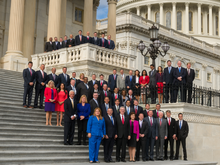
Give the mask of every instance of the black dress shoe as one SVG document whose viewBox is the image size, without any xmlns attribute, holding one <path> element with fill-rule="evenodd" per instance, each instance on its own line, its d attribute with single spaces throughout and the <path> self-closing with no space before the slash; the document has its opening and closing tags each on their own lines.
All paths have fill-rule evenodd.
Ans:
<svg viewBox="0 0 220 165">
<path fill-rule="evenodd" d="M 164 157 L 164 160 L 167 160 L 168 158 L 169 157 Z"/>
<path fill-rule="evenodd" d="M 146 158 L 146 161 L 149 161 L 149 158 Z"/>
<path fill-rule="evenodd" d="M 75 143 L 69 143 L 69 145 L 73 145 Z"/>
<path fill-rule="evenodd" d="M 105 160 L 106 163 L 111 163 L 107 160 Z"/>
<path fill-rule="evenodd" d="M 77 144 L 76 142 L 76 145 L 80 145 L 82 144 L 78 142 Z"/>
<path fill-rule="evenodd" d="M 142 159 L 143 162 L 147 161 L 145 160 L 147 159 Z"/>
<path fill-rule="evenodd" d="M 112 159 L 110 160 L 109 161 L 109 162 L 114 163 L 116 162 L 112 160 Z"/>
<path fill-rule="evenodd" d="M 120 162 L 120 159 L 116 159 L 116 162 Z"/>
<path fill-rule="evenodd" d="M 69 145 L 69 143 L 64 143 L 64 145 Z"/>
<path fill-rule="evenodd" d="M 184 158 L 184 161 L 188 161 L 187 158 Z"/>
<path fill-rule="evenodd" d="M 121 162 L 126 162 L 126 160 L 124 159 L 122 159 Z"/>
<path fill-rule="evenodd" d="M 140 159 L 136 159 L 136 161 L 140 161 Z"/>
<path fill-rule="evenodd" d="M 41 109 L 43 109 L 43 106 L 38 107 Z"/>
<path fill-rule="evenodd" d="M 155 160 L 151 158 L 148 160 L 153 161 Z"/>
<path fill-rule="evenodd" d="M 162 158 L 159 160 L 164 161 L 164 159 Z"/>
<path fill-rule="evenodd" d="M 176 157 L 172 160 L 178 160 L 178 158 Z"/>
<path fill-rule="evenodd" d="M 34 106 L 34 108 L 37 108 L 37 106 Z"/>
</svg>

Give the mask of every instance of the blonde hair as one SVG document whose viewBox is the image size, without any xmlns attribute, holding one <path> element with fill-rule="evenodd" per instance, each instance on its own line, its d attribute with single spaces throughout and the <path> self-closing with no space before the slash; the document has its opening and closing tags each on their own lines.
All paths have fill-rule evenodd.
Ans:
<svg viewBox="0 0 220 165">
<path fill-rule="evenodd" d="M 81 79 L 82 74 L 84 79 L 85 76 L 84 73 L 80 73 L 79 78 Z"/>
<path fill-rule="evenodd" d="M 86 104 L 88 102 L 87 99 L 86 95 L 82 95 L 80 98 L 79 103 L 82 103 L 82 98 L 84 98 L 85 96 L 86 100 Z"/>
<path fill-rule="evenodd" d="M 54 81 L 50 80 L 47 85 L 47 87 L 50 87 L 50 83 L 53 83 L 53 88 L 55 88 Z"/>
<path fill-rule="evenodd" d="M 96 110 L 99 110 L 100 114 L 99 117 L 102 121 L 102 113 L 100 108 L 98 107 L 97 106 L 94 110 L 93 116 L 97 116 L 95 114 Z"/>
</svg>

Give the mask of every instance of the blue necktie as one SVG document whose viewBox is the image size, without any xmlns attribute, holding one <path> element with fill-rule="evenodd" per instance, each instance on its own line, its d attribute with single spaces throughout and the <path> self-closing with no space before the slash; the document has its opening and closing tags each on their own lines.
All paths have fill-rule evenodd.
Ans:
<svg viewBox="0 0 220 165">
<path fill-rule="evenodd" d="M 179 68 L 179 72 L 181 72 L 181 68 Z"/>
<path fill-rule="evenodd" d="M 129 116 L 129 108 L 127 108 L 127 113 Z"/>
<path fill-rule="evenodd" d="M 179 126 L 180 128 L 181 130 L 181 120 Z"/>
<path fill-rule="evenodd" d="M 111 115 L 111 120 L 113 125 L 114 125 L 113 118 Z"/>
<path fill-rule="evenodd" d="M 106 112 L 108 109 L 108 105 L 106 103 Z"/>
<path fill-rule="evenodd" d="M 132 76 L 130 76 L 130 81 L 132 81 Z"/>
<path fill-rule="evenodd" d="M 170 66 L 169 68 L 169 74 L 170 72 Z"/>
</svg>

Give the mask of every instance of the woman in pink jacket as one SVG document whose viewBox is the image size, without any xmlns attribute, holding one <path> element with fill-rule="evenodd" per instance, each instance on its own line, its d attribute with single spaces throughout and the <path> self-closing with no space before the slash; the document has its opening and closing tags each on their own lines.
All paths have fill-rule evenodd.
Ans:
<svg viewBox="0 0 220 165">
<path fill-rule="evenodd" d="M 128 142 L 129 150 L 130 162 L 135 162 L 135 158 L 134 160 L 136 149 L 136 142 L 139 141 L 139 122 L 135 120 L 135 112 L 131 112 L 130 115 L 130 125 L 131 137 L 129 141 Z"/>
</svg>

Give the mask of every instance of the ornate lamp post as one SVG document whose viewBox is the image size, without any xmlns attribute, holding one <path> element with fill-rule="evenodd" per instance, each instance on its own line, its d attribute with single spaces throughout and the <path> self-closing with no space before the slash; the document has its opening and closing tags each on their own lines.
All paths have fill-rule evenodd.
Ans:
<svg viewBox="0 0 220 165">
<path fill-rule="evenodd" d="M 158 37 L 158 33 L 159 29 L 154 25 L 150 28 L 149 29 L 150 35 L 150 39 L 152 42 L 147 49 L 147 52 L 145 53 L 142 52 L 144 51 L 146 47 L 144 43 L 142 42 L 144 41 L 140 41 L 139 46 L 138 44 L 138 48 L 143 56 L 145 56 L 149 53 L 150 54 L 150 58 L 151 58 L 153 62 L 152 62 L 156 68 L 155 64 L 155 60 L 158 56 L 159 55 L 163 56 L 164 57 L 169 49 L 170 49 L 170 47 L 167 42 L 163 42 L 165 43 L 161 46 L 161 42 Z M 164 53 L 163 53 L 158 49 L 161 47 L 163 49 Z"/>
</svg>

